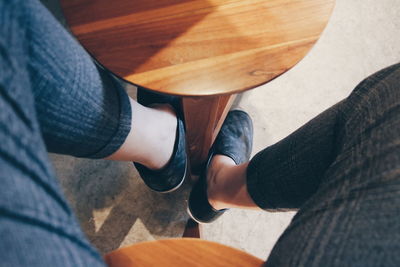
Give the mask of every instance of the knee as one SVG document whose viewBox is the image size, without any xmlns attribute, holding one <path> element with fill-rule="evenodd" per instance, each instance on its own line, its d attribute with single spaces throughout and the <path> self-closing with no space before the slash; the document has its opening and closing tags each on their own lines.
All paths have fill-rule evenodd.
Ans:
<svg viewBox="0 0 400 267">
<path fill-rule="evenodd" d="M 381 114 L 400 105 L 400 64 L 396 64 L 380 71 L 370 76 L 360 83 L 353 91 L 347 100 L 351 103 L 352 108 L 358 109 L 359 111 L 366 110 L 373 113 Z"/>
</svg>

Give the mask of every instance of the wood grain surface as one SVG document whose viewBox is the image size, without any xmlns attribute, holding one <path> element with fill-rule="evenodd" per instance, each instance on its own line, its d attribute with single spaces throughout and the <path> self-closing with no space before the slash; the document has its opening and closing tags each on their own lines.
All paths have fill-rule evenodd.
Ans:
<svg viewBox="0 0 400 267">
<path fill-rule="evenodd" d="M 334 6 L 334 0 L 113 0 L 62 0 L 63 11 L 73 33 L 85 48 L 102 64 L 118 76 L 132 83 L 163 93 L 186 96 L 194 96 L 224 94 L 230 94 L 252 88 L 267 82 L 288 70 L 304 57 L 318 39 L 327 23 Z"/>
<path fill-rule="evenodd" d="M 236 266 L 246 267 L 255 266 L 262 266 L 263 262 L 262 260 L 242 251 L 213 242 L 197 239 L 184 238 L 186 239 L 181 239 L 161 240 L 149 242 L 139 243 L 129 247 L 117 250 L 105 256 L 106 263 L 111 267 L 153 266 L 213 266 L 217 267 Z"/>
</svg>

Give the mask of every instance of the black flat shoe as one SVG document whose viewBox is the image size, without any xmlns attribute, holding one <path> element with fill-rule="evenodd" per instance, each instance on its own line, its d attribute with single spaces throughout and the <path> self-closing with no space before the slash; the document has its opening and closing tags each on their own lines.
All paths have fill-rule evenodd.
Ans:
<svg viewBox="0 0 400 267">
<path fill-rule="evenodd" d="M 215 209 L 209 204 L 207 193 L 207 173 L 209 165 L 214 155 L 224 155 L 232 158 L 236 165 L 239 165 L 248 161 L 252 150 L 253 130 L 252 121 L 248 114 L 242 111 L 236 110 L 228 113 L 228 115 L 215 142 L 210 151 L 207 163 L 198 181 L 191 191 L 188 203 L 188 212 L 192 219 L 199 223 L 210 223 L 214 221 L 224 213 L 228 209 L 220 210 Z"/>
<path fill-rule="evenodd" d="M 171 105 L 175 110 L 178 116 L 182 119 L 183 119 L 181 105 L 181 101 L 179 97 L 163 94 L 154 92 L 149 90 L 142 87 L 138 87 L 137 92 L 137 102 L 147 107 L 151 106 L 151 105 L 159 103 L 160 104 L 164 104 L 166 103 Z"/>
<path fill-rule="evenodd" d="M 187 173 L 188 163 L 186 149 L 185 128 L 179 112 L 176 108 L 179 108 L 179 98 L 154 93 L 138 87 L 138 102 L 143 105 L 148 106 L 155 104 L 170 104 L 175 110 L 177 114 L 177 124 L 176 137 L 173 152 L 171 158 L 165 167 L 159 170 L 152 170 L 138 163 L 134 163 L 134 164 L 143 180 L 148 187 L 154 191 L 162 193 L 169 193 L 179 188 L 183 183 Z"/>
</svg>

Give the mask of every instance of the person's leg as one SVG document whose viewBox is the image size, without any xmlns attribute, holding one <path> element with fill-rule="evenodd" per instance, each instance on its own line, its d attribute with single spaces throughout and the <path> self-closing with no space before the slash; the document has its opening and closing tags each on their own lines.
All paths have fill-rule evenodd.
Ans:
<svg viewBox="0 0 400 267">
<path fill-rule="evenodd" d="M 24 41 L 29 52 L 29 59 L 27 63 L 35 101 L 40 126 L 47 147 L 50 152 L 72 155 L 77 157 L 106 158 L 117 160 L 135 161 L 153 169 L 159 169 L 167 163 L 171 156 L 174 146 L 177 123 L 175 112 L 169 106 L 161 106 L 152 109 L 145 107 L 130 99 L 122 87 L 113 79 L 109 73 L 94 64 L 91 58 L 75 40 L 64 29 L 38 0 L 29 0 L 24 3 L 26 13 L 24 18 L 30 22 Z"/>
<path fill-rule="evenodd" d="M 60 189 L 55 176 L 48 162 L 46 149 L 42 136 L 49 151 L 77 156 L 98 158 L 107 156 L 112 159 L 124 159 L 140 162 L 154 169 L 162 167 L 169 159 L 175 138 L 176 126 L 176 116 L 171 108 L 164 106 L 151 109 L 142 106 L 128 98 L 125 92 L 111 79 L 110 75 L 95 66 L 89 57 L 37 0 L 0 1 L 0 70 L 0 141 L 0 176 L 2 183 L 0 198 L 0 226 L 2 262 L 8 266 L 92 266 L 103 265 L 101 257 L 90 245 L 85 238 Z"/>
<path fill-rule="evenodd" d="M 361 83 L 348 98 L 310 122 L 287 138 L 259 153 L 250 163 L 245 173 L 247 184 L 240 185 L 247 187 L 247 194 L 257 207 L 267 209 L 301 208 L 275 246 L 266 264 L 268 266 L 375 266 L 379 265 L 394 266 L 399 264 L 400 219 L 397 215 L 400 211 L 400 108 L 400 65 L 395 65 L 373 75 Z M 242 203 L 224 203 L 222 207 L 240 206 Z"/>
<path fill-rule="evenodd" d="M 283 265 L 318 266 L 324 265 L 339 266 L 399 266 L 400 256 L 397 252 L 400 248 L 400 220 L 398 216 L 400 209 L 400 64 L 384 70 L 372 76 L 359 85 L 348 99 L 342 110 L 344 121 L 336 146 L 339 152 L 322 177 L 317 191 L 304 203 L 288 228 L 275 246 L 266 265 L 272 266 Z"/>
<path fill-rule="evenodd" d="M 324 112 L 284 139 L 256 154 L 249 162 L 236 166 L 232 159 L 226 156 L 220 155 L 213 157 L 208 172 L 209 185 L 208 189 L 209 201 L 215 209 L 234 208 L 275 209 L 297 209 L 315 193 L 324 174 L 336 156 L 340 145 L 338 137 L 342 130 L 342 108 L 346 101 L 342 101 Z"/>
<path fill-rule="evenodd" d="M 0 133 L 0 178 L 1 182 L 0 203 L 0 250 L 1 266 L 104 266 L 101 256 L 91 246 L 80 229 L 79 225 L 67 203 L 58 184 L 48 160 L 46 149 L 41 136 L 36 114 L 28 69 L 28 47 L 25 41 L 28 34 L 29 22 L 26 17 L 23 1 L 0 1 Z"/>
</svg>

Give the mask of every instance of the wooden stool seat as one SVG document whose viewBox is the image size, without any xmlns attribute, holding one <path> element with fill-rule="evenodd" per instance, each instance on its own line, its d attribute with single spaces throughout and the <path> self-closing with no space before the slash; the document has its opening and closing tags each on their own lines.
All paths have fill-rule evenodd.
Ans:
<svg viewBox="0 0 400 267">
<path fill-rule="evenodd" d="M 237 93 L 264 84 L 288 70 L 304 57 L 318 39 L 328 21 L 334 5 L 334 0 L 133 0 L 61 0 L 63 10 L 71 30 L 81 43 L 99 62 L 118 76 L 134 84 L 163 93 L 185 96 L 199 96 Z"/>
<path fill-rule="evenodd" d="M 110 267 L 155 266 L 213 266 L 220 267 L 232 266 L 249 267 L 260 266 L 264 263 L 262 260 L 242 251 L 213 242 L 196 239 L 185 238 L 187 239 L 179 239 L 163 240 L 140 243 L 124 248 L 115 251 L 105 256 L 105 260 Z"/>
</svg>

